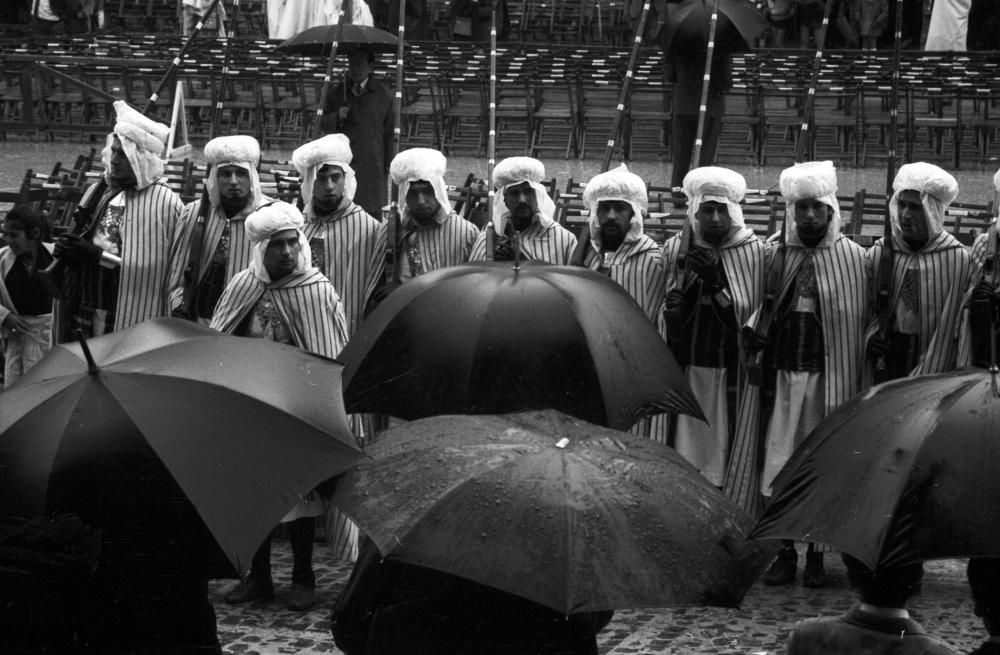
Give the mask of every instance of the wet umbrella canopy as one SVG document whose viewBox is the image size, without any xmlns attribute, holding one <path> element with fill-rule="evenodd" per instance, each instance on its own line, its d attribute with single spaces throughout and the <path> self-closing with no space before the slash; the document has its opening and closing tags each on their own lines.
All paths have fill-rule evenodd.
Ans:
<svg viewBox="0 0 1000 655">
<path fill-rule="evenodd" d="M 290 53 L 308 55 L 324 55 L 330 53 L 332 41 L 339 36 L 339 51 L 347 52 L 357 48 L 363 48 L 372 52 L 392 52 L 396 50 L 398 41 L 395 36 L 378 28 L 350 23 L 344 23 L 338 31 L 338 24 L 314 26 L 282 42 L 277 49 Z"/>
<path fill-rule="evenodd" d="M 416 421 L 387 431 L 367 450 L 373 458 L 340 477 L 332 502 L 354 519 L 387 557 L 451 573 L 531 600 L 566 614 L 627 607 L 702 604 L 736 606 L 769 557 L 759 546 L 745 539 L 750 523 L 746 515 L 670 448 L 656 442 L 596 426 L 553 410 L 498 416 L 440 416 Z"/>
<path fill-rule="evenodd" d="M 609 278 L 582 268 L 528 263 L 515 270 L 510 262 L 490 262 L 442 269 L 414 278 L 392 293 L 365 321 L 340 355 L 345 364 L 345 404 L 351 412 L 379 412 L 409 419 L 444 414 L 490 414 L 528 409 L 556 408 L 589 421 L 618 429 L 628 429 L 640 415 L 674 411 L 701 417 L 701 411 L 672 353 L 633 299 Z"/>
<path fill-rule="evenodd" d="M 256 548 L 281 517 L 318 483 L 337 474 L 361 456 L 348 426 L 339 395 L 341 365 L 294 348 L 257 339 L 224 336 L 213 330 L 177 319 L 158 319 L 87 342 L 93 362 L 78 344 L 57 346 L 13 387 L 0 395 L 0 514 L 31 518 L 57 511 L 76 513 L 88 523 L 105 531 L 174 549 L 193 570 L 211 577 L 232 576 L 246 569 Z"/>
<path fill-rule="evenodd" d="M 753 538 L 785 538 L 829 544 L 872 567 L 927 559 L 961 557 L 1000 557 L 1000 524 L 996 513 L 1000 503 L 1000 475 L 996 474 L 1000 456 L 1000 400 L 988 371 L 967 369 L 955 372 L 889 382 L 853 399 L 822 422 L 794 453 L 775 481 L 773 499 L 754 531 Z"/>
<path fill-rule="evenodd" d="M 719 16 L 716 35 L 717 49 L 725 53 L 735 52 L 748 50 L 756 38 L 767 24 L 754 4 L 748 0 L 681 0 L 682 2 L 668 4 L 668 12 L 661 32 L 658 37 L 665 52 L 669 52 L 675 40 L 681 37 L 688 39 L 692 36 L 701 36 L 703 41 L 707 41 L 712 8 L 717 1 Z"/>
</svg>

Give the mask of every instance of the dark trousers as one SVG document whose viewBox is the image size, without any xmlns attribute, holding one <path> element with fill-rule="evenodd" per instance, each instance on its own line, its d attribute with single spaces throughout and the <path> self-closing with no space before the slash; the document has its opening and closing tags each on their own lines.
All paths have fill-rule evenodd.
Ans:
<svg viewBox="0 0 1000 655">
<path fill-rule="evenodd" d="M 672 155 L 672 167 L 671 186 L 676 187 L 682 186 L 683 180 L 691 166 L 691 159 L 697 133 L 698 115 L 683 115 L 675 114 L 672 118 L 671 141 Z M 699 166 L 712 165 L 715 160 L 722 124 L 721 118 L 710 117 L 706 116 L 705 123 L 704 136 L 700 156 Z"/>
<path fill-rule="evenodd" d="M 306 517 L 287 523 L 290 545 L 292 550 L 293 560 L 292 582 L 309 587 L 315 587 L 315 576 L 311 563 L 315 533 L 315 517 Z M 269 580 L 271 576 L 271 564 L 270 560 L 271 542 L 270 534 L 255 553 L 251 563 L 250 576 L 263 580 Z"/>
</svg>

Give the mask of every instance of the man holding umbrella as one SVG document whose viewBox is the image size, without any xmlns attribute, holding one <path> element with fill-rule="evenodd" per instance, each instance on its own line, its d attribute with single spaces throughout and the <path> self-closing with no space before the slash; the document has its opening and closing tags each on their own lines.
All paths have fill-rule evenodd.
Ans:
<svg viewBox="0 0 1000 655">
<path fill-rule="evenodd" d="M 774 400 L 766 434 L 762 493 L 769 497 L 772 482 L 793 451 L 822 419 L 862 389 L 864 353 L 863 334 L 869 316 L 869 276 L 864 249 L 841 233 L 836 174 L 832 161 L 799 163 L 782 171 L 779 181 L 781 192 L 792 211 L 794 226 L 769 239 L 768 266 L 777 268 L 780 276 L 768 274 L 768 281 L 775 280 L 773 311 L 769 333 L 751 332 L 751 351 L 765 350 L 766 379 L 774 381 Z M 782 585 L 794 582 L 797 554 L 789 540 L 764 578 L 765 584 Z M 802 584 L 813 588 L 827 584 L 822 554 L 810 543 Z M 750 320 L 752 329 L 761 324 L 763 309 Z"/>
<path fill-rule="evenodd" d="M 943 227 L 946 208 L 957 197 L 959 190 L 956 179 L 938 166 L 923 162 L 902 165 L 893 184 L 894 193 L 890 202 L 891 234 L 876 242 L 867 254 L 871 270 L 883 275 L 879 268 L 884 262 L 883 249 L 888 238 L 894 252 L 888 288 L 891 312 L 884 334 L 876 321 L 867 330 L 867 353 L 875 368 L 884 366 L 887 380 L 950 371 L 956 367 L 958 351 L 958 330 L 963 302 L 972 276 L 973 264 L 969 251 Z"/>
<path fill-rule="evenodd" d="M 245 228 L 252 246 L 251 265 L 235 276 L 226 287 L 213 316 L 211 327 L 226 333 L 287 343 L 324 357 L 335 358 L 346 343 L 346 324 L 342 307 L 336 292 L 326 277 L 311 265 L 310 248 L 302 229 L 304 223 L 302 215 L 293 205 L 276 201 L 256 211 L 246 219 Z M 292 586 L 288 599 L 289 609 L 306 610 L 314 604 L 315 578 L 311 563 L 316 517 L 324 514 L 323 503 L 311 494 L 291 510 L 282 521 L 289 523 L 289 536 L 293 557 Z M 249 575 L 224 597 L 229 603 L 240 603 L 273 597 L 273 585 L 270 573 L 270 538 L 267 538 L 253 558 Z"/>
<path fill-rule="evenodd" d="M 577 243 L 576 237 L 554 220 L 555 205 L 540 182 L 545 178 L 545 167 L 539 160 L 528 157 L 509 157 L 498 163 L 493 172 L 493 183 L 503 201 L 493 203 L 493 222 L 480 234 L 473 246 L 470 261 L 513 260 L 515 244 L 519 243 L 519 258 L 560 265 L 569 264 Z"/>
<path fill-rule="evenodd" d="M 304 214 L 306 222 L 304 232 L 312 253 L 312 264 L 329 279 L 342 298 L 347 325 L 347 338 L 351 337 L 363 319 L 367 293 L 377 280 L 380 252 L 377 243 L 379 222 L 354 201 L 358 188 L 357 176 L 353 165 L 353 149 L 344 134 L 332 134 L 304 144 L 293 152 L 292 162 L 301 177 L 301 197 L 305 205 Z"/>
<path fill-rule="evenodd" d="M 643 214 L 648 202 L 645 182 L 623 165 L 617 169 L 597 175 L 584 187 L 583 200 L 589 211 L 590 244 L 584 262 L 584 266 L 607 275 L 621 286 L 639 305 L 654 324 L 661 307 L 665 282 L 662 259 L 659 247 L 653 239 L 643 233 Z"/>
<path fill-rule="evenodd" d="M 392 93 L 380 79 L 374 75 L 375 53 L 362 45 L 349 50 L 346 78 L 330 90 L 323 111 L 322 131 L 327 134 L 339 133 L 348 137 L 354 155 L 353 166 L 358 175 L 358 185 L 355 200 L 370 215 L 380 217 L 382 208 L 388 200 L 387 190 L 388 166 L 393 154 L 393 134 L 395 122 Z"/>
<path fill-rule="evenodd" d="M 214 138 L 205 145 L 204 154 L 211 171 L 205 182 L 207 199 L 211 205 L 203 224 L 199 225 L 203 199 L 188 203 L 182 212 L 177 237 L 172 247 L 170 277 L 170 304 L 172 313 L 208 324 L 215 306 L 229 280 L 249 265 L 251 258 L 251 247 L 244 225 L 246 216 L 274 200 L 262 194 L 257 168 L 260 157 L 260 146 L 252 136 L 233 135 Z M 196 285 L 194 307 L 184 307 L 185 288 L 190 284 Z M 200 253 L 199 262 L 190 261 L 195 240 L 201 240 L 195 251 Z M 197 275 L 197 280 L 185 279 L 190 274 Z M 185 315 L 190 309 L 192 316 Z"/>
<path fill-rule="evenodd" d="M 404 281 L 431 271 L 467 262 L 479 232 L 475 225 L 457 215 L 452 209 L 444 176 L 447 168 L 447 160 L 441 152 L 427 148 L 411 148 L 396 155 L 389 167 L 393 183 L 399 186 L 399 195 L 404 201 L 400 222 L 401 232 L 394 250 L 399 258 L 398 279 Z M 379 226 L 376 252 L 384 253 L 387 241 L 387 222 Z M 384 255 L 380 260 L 384 268 L 385 262 Z"/>
<path fill-rule="evenodd" d="M 673 446 L 714 485 L 721 487 L 737 423 L 737 409 L 747 384 L 745 374 L 740 376 L 740 352 L 744 347 L 741 328 L 761 303 L 763 286 L 764 247 L 754 233 L 745 226 L 740 203 L 745 195 L 746 183 L 742 175 L 729 169 L 717 167 L 700 167 L 689 172 L 684 179 L 684 191 L 688 200 L 687 223 L 682 233 L 667 240 L 663 248 L 668 290 L 663 318 L 666 339 L 685 370 L 689 382 L 708 418 L 707 423 L 685 415 L 677 415 Z M 655 434 L 666 435 L 665 418 L 655 419 Z"/>
</svg>

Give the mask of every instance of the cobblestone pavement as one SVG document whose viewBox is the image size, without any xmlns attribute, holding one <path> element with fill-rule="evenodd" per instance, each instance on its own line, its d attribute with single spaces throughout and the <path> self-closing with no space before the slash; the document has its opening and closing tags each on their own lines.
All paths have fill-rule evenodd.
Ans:
<svg viewBox="0 0 1000 655">
<path fill-rule="evenodd" d="M 835 615 L 847 610 L 854 602 L 839 555 L 827 554 L 827 569 L 834 581 L 830 587 L 818 590 L 795 586 L 776 588 L 754 584 L 740 609 L 700 608 L 662 608 L 619 611 L 599 637 L 602 655 L 655 654 L 783 655 L 788 629 L 795 621 L 811 617 Z M 275 541 L 272 558 L 277 597 L 272 602 L 230 606 L 221 600 L 233 580 L 214 580 L 209 591 L 216 608 L 220 639 L 226 652 L 253 655 L 308 653 L 341 653 L 333 644 L 328 625 L 328 615 L 335 599 L 350 573 L 351 565 L 332 563 L 327 547 L 317 544 L 314 561 L 317 577 L 317 604 L 310 612 L 293 612 L 284 608 L 292 563 L 286 541 Z M 986 638 L 985 630 L 973 613 L 966 580 L 964 559 L 927 562 L 922 592 L 910 605 L 911 614 L 932 634 L 948 642 L 960 653 L 968 652 Z"/>
</svg>

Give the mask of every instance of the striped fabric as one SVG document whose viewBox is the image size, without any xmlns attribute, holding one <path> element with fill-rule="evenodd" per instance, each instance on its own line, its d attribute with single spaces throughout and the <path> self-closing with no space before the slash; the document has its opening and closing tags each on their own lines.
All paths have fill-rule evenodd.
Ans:
<svg viewBox="0 0 1000 655">
<path fill-rule="evenodd" d="M 958 361 L 958 346 L 962 312 L 968 288 L 972 280 L 975 266 L 971 254 L 953 235 L 942 231 L 918 252 L 913 252 L 901 238 L 894 238 L 893 279 L 890 295 L 894 313 L 899 300 L 902 279 L 907 269 L 915 265 L 918 272 L 920 319 L 919 333 L 922 355 L 919 363 L 907 376 L 944 372 L 955 369 Z M 881 260 L 884 239 L 879 239 L 868 252 L 868 265 L 872 275 Z M 872 320 L 865 334 L 866 341 L 878 332 L 877 320 Z"/>
<path fill-rule="evenodd" d="M 558 265 L 568 265 L 577 244 L 577 238 L 568 230 L 557 223 L 552 223 L 547 227 L 543 227 L 536 221 L 526 230 L 521 233 L 521 256 L 526 260 L 535 260 Z M 484 230 L 477 238 L 473 246 L 469 261 L 486 261 L 494 259 L 492 253 L 486 253 L 487 231 Z"/>
<path fill-rule="evenodd" d="M 244 222 L 246 217 L 261 206 L 275 202 L 272 198 L 261 196 L 259 202 L 245 209 L 232 218 L 227 218 L 224 211 L 217 207 L 213 207 L 206 220 L 203 244 L 198 269 L 198 283 L 202 284 L 227 222 L 229 226 L 229 248 L 225 274 L 226 283 L 238 273 L 249 266 L 251 259 L 251 245 L 244 230 Z M 193 238 L 202 200 L 198 199 L 187 204 L 180 215 L 180 223 L 171 253 L 169 302 L 171 311 L 180 306 L 183 298 L 184 284 L 184 272 L 188 265 Z"/>
<path fill-rule="evenodd" d="M 969 300 L 973 290 L 984 278 L 985 274 L 984 265 L 988 248 L 988 238 L 995 233 L 995 223 L 989 230 L 977 236 L 970 250 L 971 257 L 973 262 L 973 271 L 966 294 L 962 304 L 962 314 L 959 331 L 959 337 L 956 367 L 973 366 L 986 367 L 990 366 L 989 341 L 984 335 L 976 339 L 973 338 Z M 1000 272 L 995 270 L 994 276 Z"/>
<path fill-rule="evenodd" d="M 610 253 L 606 261 L 593 245 L 589 250 L 583 264 L 592 270 L 598 270 L 603 265 L 607 267 L 609 277 L 621 286 L 634 299 L 655 326 L 664 299 L 665 276 L 660 248 L 655 241 L 646 235 L 641 235 L 638 239 L 629 243 L 623 243 L 617 250 Z"/>
<path fill-rule="evenodd" d="M 368 214 L 358 205 L 350 203 L 328 216 L 318 216 L 310 204 L 304 211 L 306 222 L 303 231 L 313 251 L 317 267 L 327 276 L 342 299 L 347 326 L 347 337 L 352 336 L 362 322 L 368 295 L 378 277 L 378 271 L 382 258 L 378 244 L 379 222 Z"/>
<path fill-rule="evenodd" d="M 149 319 L 169 315 L 168 292 L 170 257 L 183 204 L 179 196 L 170 189 L 164 180 L 159 180 L 141 190 L 125 189 L 125 208 L 120 228 L 122 242 L 120 275 L 118 284 L 114 330 L 120 330 Z M 107 201 L 114 194 L 110 191 L 100 202 L 101 209 L 83 235 L 86 239 L 92 239 L 108 206 Z M 81 270 L 81 284 L 86 285 L 99 278 L 100 264 L 88 264 Z M 99 185 L 92 185 L 81 200 L 81 204 L 87 204 Z"/>
<path fill-rule="evenodd" d="M 399 239 L 407 237 L 410 247 L 415 247 L 418 255 L 412 258 L 407 256 L 405 244 L 398 248 L 398 253 L 401 263 L 399 269 L 401 281 L 405 281 L 415 276 L 443 268 L 460 265 L 468 261 L 474 244 L 479 234 L 478 228 L 472 223 L 452 212 L 443 222 L 427 227 L 417 227 L 411 231 L 404 227 L 400 228 Z M 376 252 L 385 253 L 387 224 L 383 223 L 379 227 L 377 239 Z M 380 257 L 378 263 L 379 267 L 377 278 L 384 276 L 384 257 Z"/>
</svg>

